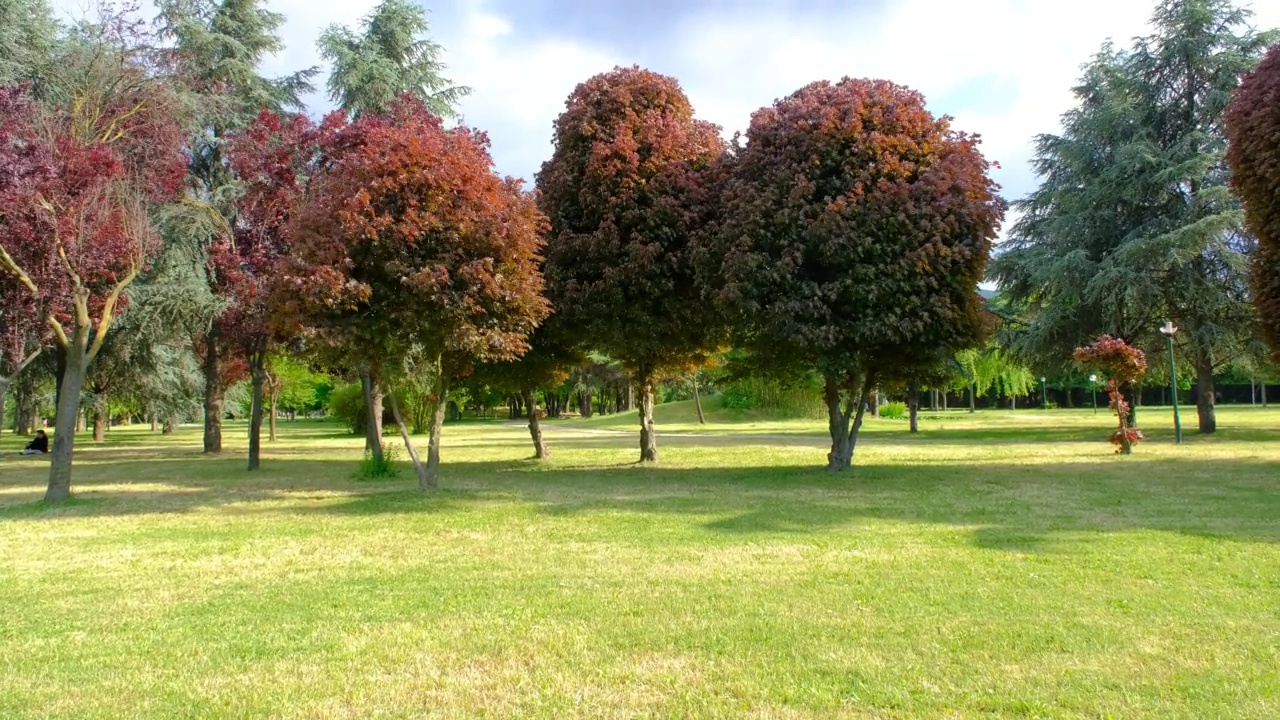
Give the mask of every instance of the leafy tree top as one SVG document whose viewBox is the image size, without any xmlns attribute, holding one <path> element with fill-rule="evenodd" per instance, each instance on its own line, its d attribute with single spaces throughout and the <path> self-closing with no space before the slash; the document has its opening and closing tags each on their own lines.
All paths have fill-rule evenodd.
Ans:
<svg viewBox="0 0 1280 720">
<path fill-rule="evenodd" d="M 990 164 L 978 153 L 978 138 L 951 130 L 949 119 L 931 116 L 920 93 L 887 81 L 845 79 L 837 83 L 815 82 L 753 115 L 745 148 L 740 149 L 725 195 L 724 298 L 741 309 L 756 346 L 839 378 L 867 368 L 961 349 L 976 342 L 988 326 L 977 289 L 1005 207 L 987 173 Z"/>
<path fill-rule="evenodd" d="M 1273 350 L 1280 352 L 1280 44 L 1271 49 L 1261 64 L 1243 79 L 1232 100 L 1226 119 L 1226 129 L 1230 144 L 1227 158 L 1232 171 L 1231 185 L 1243 202 L 1248 229 L 1257 239 L 1258 245 L 1251 269 L 1251 283 L 1264 337 Z"/>
<path fill-rule="evenodd" d="M 1076 349 L 1073 356 L 1076 361 L 1082 364 L 1098 368 L 1106 372 L 1117 385 L 1125 385 L 1137 382 L 1147 371 L 1147 361 L 1143 351 L 1130 345 L 1120 338 L 1104 335 L 1091 345 Z"/>
</svg>

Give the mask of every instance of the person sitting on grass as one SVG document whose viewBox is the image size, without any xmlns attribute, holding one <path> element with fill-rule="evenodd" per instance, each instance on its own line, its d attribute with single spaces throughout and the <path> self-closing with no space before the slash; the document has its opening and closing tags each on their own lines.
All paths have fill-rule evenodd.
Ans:
<svg viewBox="0 0 1280 720">
<path fill-rule="evenodd" d="M 21 451 L 21 455 L 40 455 L 48 453 L 48 438 L 44 430 L 37 430 L 36 435 L 32 441 Z"/>
</svg>

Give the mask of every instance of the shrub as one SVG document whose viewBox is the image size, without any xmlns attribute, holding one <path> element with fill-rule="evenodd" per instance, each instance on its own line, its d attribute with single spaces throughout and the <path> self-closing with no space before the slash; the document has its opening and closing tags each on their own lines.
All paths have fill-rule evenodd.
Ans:
<svg viewBox="0 0 1280 720">
<path fill-rule="evenodd" d="M 722 386 L 719 402 L 725 409 L 758 410 L 789 418 L 826 418 L 826 408 L 821 399 L 821 394 L 818 389 L 802 385 L 789 386 L 758 378 L 745 378 Z"/>
<path fill-rule="evenodd" d="M 336 386 L 330 394 L 328 406 L 328 413 L 342 421 L 353 434 L 359 435 L 365 432 L 367 422 L 362 389 L 360 383 L 353 383 Z"/>
<path fill-rule="evenodd" d="M 378 480 L 395 478 L 399 472 L 396 462 L 398 458 L 398 450 L 396 446 L 383 444 L 381 459 L 375 458 L 371 452 L 366 449 L 357 474 L 357 480 Z"/>
<path fill-rule="evenodd" d="M 880 417 L 886 419 L 900 420 L 906 418 L 908 414 L 908 409 L 905 402 L 890 402 L 886 403 L 882 403 L 880 407 Z"/>
</svg>

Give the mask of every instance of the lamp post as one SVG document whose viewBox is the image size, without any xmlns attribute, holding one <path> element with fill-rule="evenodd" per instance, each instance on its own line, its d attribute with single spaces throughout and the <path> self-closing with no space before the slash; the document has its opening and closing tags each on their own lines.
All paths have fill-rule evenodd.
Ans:
<svg viewBox="0 0 1280 720">
<path fill-rule="evenodd" d="M 1047 378 L 1044 376 L 1041 377 L 1042 387 L 1042 406 L 1045 411 L 1047 411 Z"/>
<path fill-rule="evenodd" d="M 1096 416 L 1097 413 L 1096 392 L 1096 383 L 1098 378 L 1096 374 L 1091 374 L 1089 378 L 1091 389 L 1093 412 Z"/>
<path fill-rule="evenodd" d="M 1178 328 L 1170 321 L 1166 321 L 1164 325 L 1159 328 L 1160 332 L 1166 337 L 1169 355 L 1171 378 L 1171 388 L 1176 440 L 1178 444 L 1182 444 L 1182 434 L 1178 404 L 1176 364 L 1174 354 L 1173 337 Z"/>
</svg>

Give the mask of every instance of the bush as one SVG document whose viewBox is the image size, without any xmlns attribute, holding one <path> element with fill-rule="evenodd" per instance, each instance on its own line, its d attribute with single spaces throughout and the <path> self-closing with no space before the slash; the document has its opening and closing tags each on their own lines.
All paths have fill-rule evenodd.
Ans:
<svg viewBox="0 0 1280 720">
<path fill-rule="evenodd" d="M 906 403 L 902 402 L 890 402 L 881 404 L 879 409 L 881 418 L 888 419 L 899 420 L 907 418 L 908 414 L 908 409 Z"/>
<path fill-rule="evenodd" d="M 727 409 L 764 411 L 788 418 L 825 418 L 827 410 L 817 389 L 803 385 L 787 386 L 771 381 L 755 378 L 747 378 L 728 383 L 722 387 L 719 397 L 720 405 Z"/>
<path fill-rule="evenodd" d="M 371 452 L 366 449 L 357 474 L 357 480 L 371 480 L 394 479 L 400 471 L 395 464 L 398 458 L 398 449 L 393 445 L 383 444 L 381 460 L 375 458 Z"/>
<path fill-rule="evenodd" d="M 327 412 L 342 421 L 353 434 L 360 435 L 365 433 L 367 421 L 367 414 L 364 406 L 362 386 L 358 383 L 336 386 L 330 394 Z"/>
</svg>

